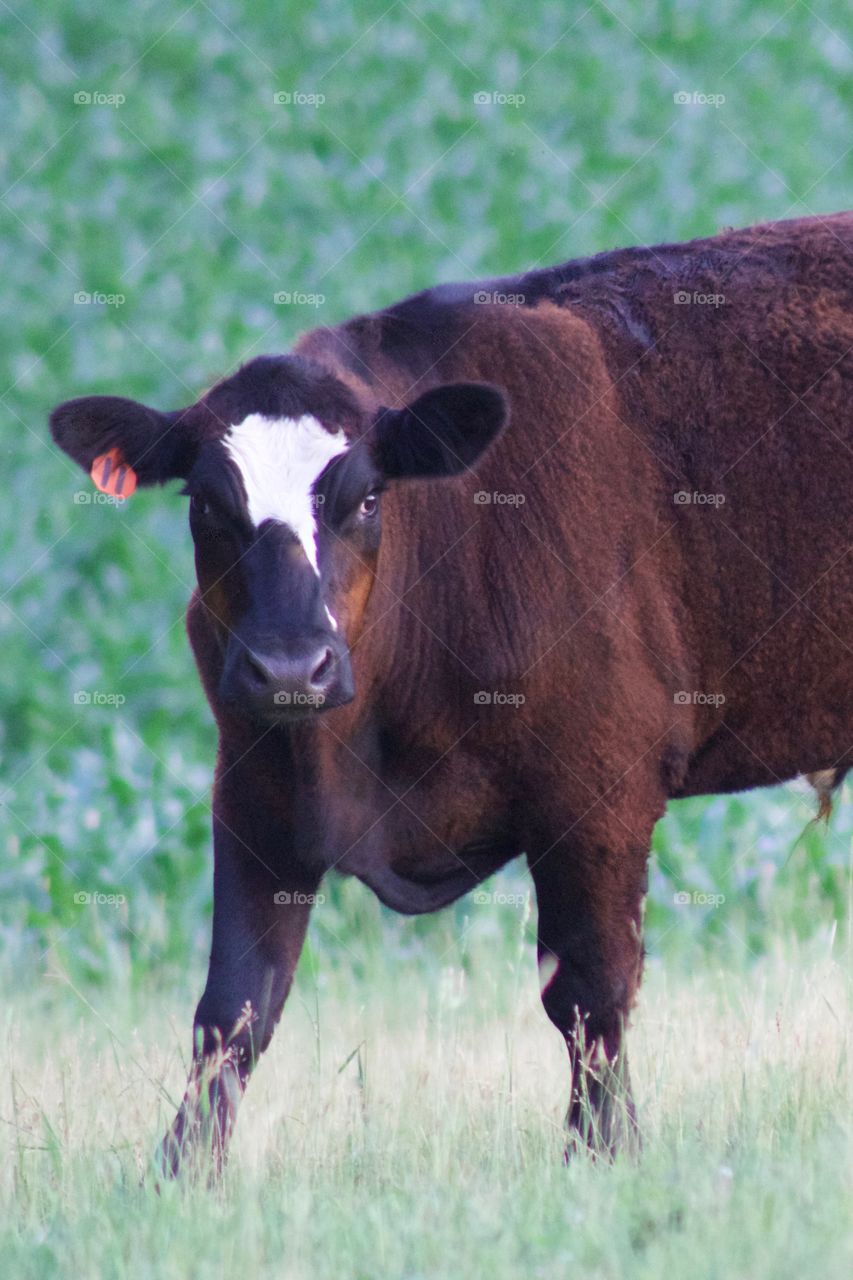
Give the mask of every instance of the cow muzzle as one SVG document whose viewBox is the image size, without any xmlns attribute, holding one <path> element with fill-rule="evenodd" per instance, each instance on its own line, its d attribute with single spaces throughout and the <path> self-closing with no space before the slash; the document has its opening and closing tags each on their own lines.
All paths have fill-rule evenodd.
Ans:
<svg viewBox="0 0 853 1280">
<path fill-rule="evenodd" d="M 254 719 L 275 722 L 304 718 L 347 704 L 354 694 L 351 666 L 347 647 L 332 633 L 326 636 L 287 647 L 232 638 L 229 644 L 220 687 L 221 699 Z"/>
</svg>

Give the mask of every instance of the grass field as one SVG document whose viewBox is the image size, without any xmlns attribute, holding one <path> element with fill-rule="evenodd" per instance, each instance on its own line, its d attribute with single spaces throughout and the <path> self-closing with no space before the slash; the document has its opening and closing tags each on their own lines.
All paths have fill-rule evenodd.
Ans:
<svg viewBox="0 0 853 1280">
<path fill-rule="evenodd" d="M 729 225 L 846 208 L 852 201 L 853 32 L 843 0 L 778 7 L 767 0 L 545 3 L 528 12 L 506 3 L 320 3 L 150 0 L 133 8 L 59 0 L 40 11 L 0 3 L 1 445 L 7 487 L 0 513 L 0 971 L 12 993 L 2 1075 L 4 1275 L 220 1275 L 227 1266 L 286 1276 L 589 1275 L 850 1275 L 850 998 L 851 804 L 844 793 L 826 829 L 802 785 L 674 805 L 656 832 L 647 920 L 650 972 L 637 1022 L 635 1060 L 647 1144 L 639 1165 L 561 1168 L 562 1052 L 538 1007 L 525 870 L 511 866 L 499 881 L 522 906 L 462 903 L 432 919 L 395 919 L 356 884 L 333 882 L 315 918 L 283 1029 L 248 1098 L 232 1170 L 219 1193 L 173 1189 L 159 1199 L 137 1180 L 179 1085 L 193 1004 L 202 987 L 210 919 L 209 790 L 215 745 L 211 719 L 192 671 L 181 619 L 194 574 L 183 500 L 174 493 L 138 494 L 126 511 L 94 502 L 82 476 L 46 440 L 49 408 L 68 396 L 109 391 L 176 408 L 251 354 L 286 349 L 297 334 L 439 281 L 503 273 L 624 244 L 686 238 Z"/>
<path fill-rule="evenodd" d="M 635 1026 L 633 1068 L 645 1142 L 641 1158 L 601 1167 L 583 1159 L 564 1169 L 560 1118 L 567 1076 L 562 1045 L 540 1010 L 533 968 L 524 955 L 489 979 L 486 954 L 472 981 L 454 964 L 425 980 L 410 966 L 354 992 L 343 976 L 319 988 L 307 980 L 245 1101 L 232 1164 L 220 1189 L 167 1185 L 158 1197 L 147 1163 L 184 1078 L 175 1038 L 189 1011 L 187 1003 L 141 1001 L 138 1009 L 103 997 L 88 1006 L 62 993 L 12 1005 L 1 1063 L 3 1114 L 15 1123 L 9 1158 L 3 1161 L 0 1241 L 5 1275 L 17 1277 L 217 1277 L 235 1273 L 288 1280 L 387 1280 L 488 1275 L 496 1280 L 581 1274 L 596 1277 L 749 1277 L 773 1280 L 815 1275 L 846 1280 L 853 1266 L 850 1207 L 853 1190 L 853 1089 L 849 1037 L 851 997 L 849 944 L 833 955 L 827 943 L 773 954 L 743 974 L 704 968 L 674 977 L 653 963 Z"/>
</svg>

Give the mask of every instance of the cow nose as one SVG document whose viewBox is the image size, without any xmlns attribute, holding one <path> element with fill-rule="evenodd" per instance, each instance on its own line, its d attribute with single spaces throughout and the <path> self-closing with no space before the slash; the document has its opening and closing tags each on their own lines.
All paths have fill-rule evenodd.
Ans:
<svg viewBox="0 0 853 1280">
<path fill-rule="evenodd" d="M 260 655 L 253 652 L 246 652 L 245 662 L 250 678 L 260 690 L 273 685 L 282 688 L 303 689 L 307 692 L 322 691 L 326 678 L 330 674 L 335 662 L 334 654 L 329 646 L 324 647 L 304 658 L 293 659 L 287 656 Z"/>
<path fill-rule="evenodd" d="M 266 711 L 273 714 L 302 709 L 306 711 L 322 708 L 333 693 L 337 694 L 339 658 L 331 644 L 321 643 L 298 653 L 244 648 L 232 672 L 230 684 L 232 693 L 239 700 L 245 699 L 259 711 Z"/>
<path fill-rule="evenodd" d="M 331 672 L 335 662 L 335 657 L 332 650 L 329 646 L 325 646 L 320 657 L 309 678 L 309 683 L 315 687 L 323 687 L 324 683 Z"/>
<path fill-rule="evenodd" d="M 222 700 L 236 710 L 259 720 L 297 719 L 347 704 L 354 696 L 353 676 L 347 646 L 334 636 L 321 634 L 284 644 L 278 637 L 245 639 L 232 638 L 220 680 L 219 693 Z"/>
<path fill-rule="evenodd" d="M 293 656 L 286 654 L 259 654 L 248 650 L 245 656 L 245 665 L 250 680 L 260 692 L 273 687 L 283 693 L 322 693 L 335 664 L 335 659 L 331 646 L 325 645 L 305 655 Z"/>
</svg>

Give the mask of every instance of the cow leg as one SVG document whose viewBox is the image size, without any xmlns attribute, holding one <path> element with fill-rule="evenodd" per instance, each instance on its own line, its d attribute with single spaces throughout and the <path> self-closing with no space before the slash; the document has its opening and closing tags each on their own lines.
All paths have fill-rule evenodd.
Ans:
<svg viewBox="0 0 853 1280">
<path fill-rule="evenodd" d="M 244 840 L 215 819 L 214 826 L 214 909 L 212 945 L 206 986 L 195 1013 L 192 1066 L 181 1107 L 160 1148 L 160 1165 L 172 1177 L 188 1162 L 215 1174 L 220 1172 L 239 1103 L 254 1064 L 269 1043 L 283 1007 L 301 951 L 317 881 L 305 873 L 274 871 Z"/>
<path fill-rule="evenodd" d="M 641 912 L 647 881 L 647 846 L 613 849 L 597 843 L 560 840 L 538 859 L 529 857 L 539 905 L 538 950 L 543 1006 L 566 1040 L 571 1069 L 571 1099 L 567 1118 L 569 1141 L 568 1154 L 579 1145 L 609 1156 L 637 1134 L 624 1045 L 625 1026 L 638 986 L 642 967 Z"/>
</svg>

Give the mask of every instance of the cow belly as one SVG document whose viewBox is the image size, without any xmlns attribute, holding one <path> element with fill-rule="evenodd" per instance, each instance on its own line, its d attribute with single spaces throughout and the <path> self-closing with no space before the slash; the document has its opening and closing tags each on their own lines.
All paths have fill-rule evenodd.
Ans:
<svg viewBox="0 0 853 1280">
<path fill-rule="evenodd" d="M 853 713 L 841 716 L 833 723 L 826 723 L 831 717 L 805 714 L 784 719 L 775 724 L 766 719 L 759 727 L 723 723 L 692 759 L 679 795 L 683 796 L 732 792 L 786 782 L 801 774 L 815 773 L 823 770 L 844 771 L 853 766 L 853 746 L 851 740 Z"/>
<path fill-rule="evenodd" d="M 489 844 L 466 845 L 457 855 L 447 849 L 445 858 L 432 856 L 423 866 L 406 859 L 388 861 L 378 860 L 354 870 L 353 874 L 374 891 L 384 905 L 405 914 L 416 914 L 432 911 L 448 905 L 472 889 L 518 854 L 519 850 Z"/>
<path fill-rule="evenodd" d="M 521 851 L 508 832 L 488 831 L 483 823 L 475 837 L 470 829 L 462 835 L 459 816 L 454 823 L 447 812 L 443 823 L 439 810 L 417 819 L 413 811 L 397 809 L 367 829 L 363 838 L 355 842 L 335 865 L 340 872 L 354 875 L 373 890 L 384 904 L 406 914 L 431 911 L 448 904 L 478 885 Z"/>
</svg>

